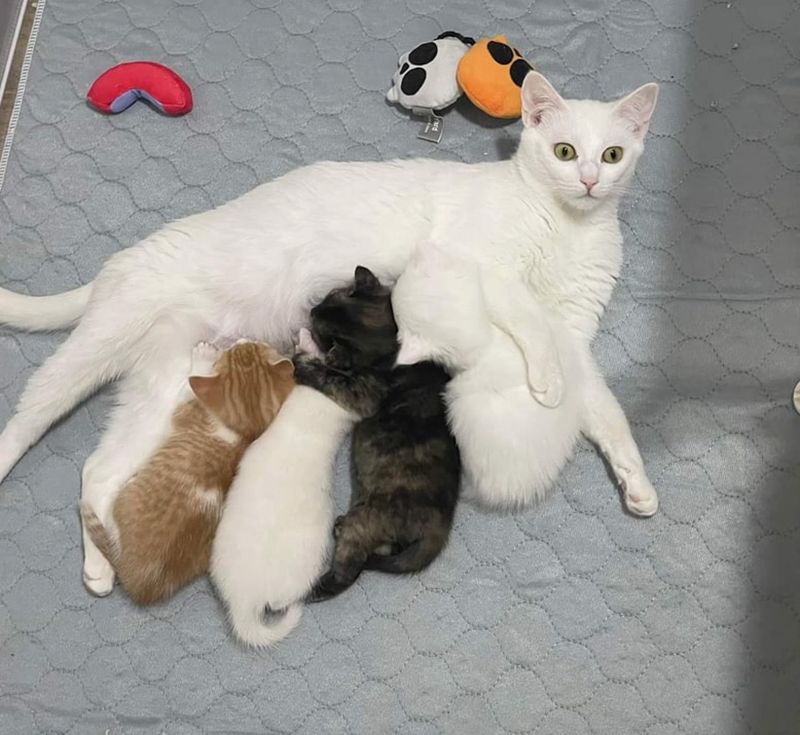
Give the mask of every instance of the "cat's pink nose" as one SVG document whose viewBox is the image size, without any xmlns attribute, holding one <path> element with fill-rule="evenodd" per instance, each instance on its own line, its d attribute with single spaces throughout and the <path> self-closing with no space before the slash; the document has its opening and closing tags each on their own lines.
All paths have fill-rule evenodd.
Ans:
<svg viewBox="0 0 800 735">
<path fill-rule="evenodd" d="M 583 176 L 580 180 L 586 187 L 588 193 L 590 193 L 592 189 L 597 183 L 597 178 L 583 178 Z"/>
</svg>

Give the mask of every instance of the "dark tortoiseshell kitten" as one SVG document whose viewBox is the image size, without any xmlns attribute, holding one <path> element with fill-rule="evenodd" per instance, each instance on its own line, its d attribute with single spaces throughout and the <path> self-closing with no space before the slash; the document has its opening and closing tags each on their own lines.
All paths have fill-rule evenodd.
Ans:
<svg viewBox="0 0 800 735">
<path fill-rule="evenodd" d="M 367 268 L 357 267 L 353 287 L 333 291 L 311 312 L 313 341 L 323 354 L 320 360 L 304 357 L 295 364 L 297 382 L 316 388 L 363 418 L 354 429 L 352 444 L 352 495 L 348 512 L 337 519 L 334 527 L 335 545 L 330 571 L 324 574 L 310 594 L 309 601 L 319 601 L 336 595 L 351 586 L 364 568 L 400 574 L 419 571 L 435 560 L 447 542 L 459 493 L 461 469 L 457 446 L 448 426 L 442 394 L 449 377 L 443 369 L 429 362 L 393 368 L 398 347 L 390 293 Z"/>
</svg>

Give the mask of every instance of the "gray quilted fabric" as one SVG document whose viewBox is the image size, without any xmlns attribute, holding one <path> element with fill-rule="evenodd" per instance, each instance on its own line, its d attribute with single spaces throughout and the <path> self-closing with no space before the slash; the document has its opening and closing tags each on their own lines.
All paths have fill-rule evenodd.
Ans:
<svg viewBox="0 0 800 735">
<path fill-rule="evenodd" d="M 653 78 L 661 83 L 661 100 L 635 186 L 622 214 L 626 244 L 625 272 L 596 343 L 596 353 L 631 419 L 663 507 L 649 522 L 625 516 L 599 456 L 584 444 L 545 505 L 514 517 L 489 516 L 462 507 L 451 545 L 432 569 L 410 580 L 366 575 L 350 595 L 308 611 L 296 636 L 268 653 L 245 652 L 232 643 L 208 582 L 199 582 L 165 606 L 140 612 L 119 594 L 97 601 L 82 590 L 77 502 L 80 464 L 97 441 L 111 393 L 96 397 L 52 431 L 17 467 L 0 491 L 0 733 L 143 733 L 401 733 L 405 735 L 519 733 L 562 735 L 797 733 L 800 728 L 800 420 L 790 409 L 791 389 L 800 375 L 800 139 L 800 9 L 793 0 L 491 0 L 48 0 L 0 203 L 0 284 L 31 293 L 55 292 L 91 280 L 107 257 L 175 217 L 212 207 L 298 165 L 324 158 L 367 159 L 420 155 L 475 161 L 509 154 L 520 127 L 483 118 L 463 102 L 446 117 L 445 139 L 438 148 L 415 139 L 417 127 L 382 99 L 400 53 L 448 28 L 476 36 L 503 32 L 568 94 L 609 97 Z M 174 66 L 194 88 L 196 111 L 182 119 L 166 119 L 141 104 L 110 119 L 91 111 L 82 100 L 90 83 L 105 67 L 129 59 L 152 59 Z M 0 332 L 0 423 L 8 417 L 29 374 L 62 338 Z M 337 491 L 346 498 L 344 458 Z"/>
</svg>

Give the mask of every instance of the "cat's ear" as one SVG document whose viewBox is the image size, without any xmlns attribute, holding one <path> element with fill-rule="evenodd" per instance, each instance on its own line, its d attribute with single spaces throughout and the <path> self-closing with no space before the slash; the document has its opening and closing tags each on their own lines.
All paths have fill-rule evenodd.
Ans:
<svg viewBox="0 0 800 735">
<path fill-rule="evenodd" d="M 420 336 L 411 334 L 402 338 L 395 363 L 397 365 L 410 365 L 430 359 L 433 354 L 433 350 L 427 341 Z"/>
<path fill-rule="evenodd" d="M 356 293 L 367 295 L 377 292 L 380 288 L 381 284 L 374 274 L 368 268 L 358 265 L 355 270 L 354 277 Z"/>
<path fill-rule="evenodd" d="M 339 343 L 334 343 L 325 356 L 325 363 L 334 367 L 345 370 L 352 367 L 352 359 L 350 354 Z"/>
<path fill-rule="evenodd" d="M 279 379 L 290 380 L 294 375 L 294 363 L 288 358 L 284 357 L 274 362 L 270 362 L 270 367 Z"/>
<path fill-rule="evenodd" d="M 212 376 L 191 376 L 189 379 L 189 384 L 196 398 L 202 403 L 213 410 L 221 404 L 224 399 L 224 388 L 222 378 L 218 375 Z"/>
<path fill-rule="evenodd" d="M 566 107 L 564 100 L 543 75 L 535 71 L 531 71 L 525 77 L 522 87 L 522 121 L 526 127 L 537 127 L 548 114 L 562 110 Z"/>
<path fill-rule="evenodd" d="M 614 109 L 615 114 L 630 124 L 633 133 L 641 140 L 647 132 L 652 115 L 654 111 L 658 95 L 658 85 L 654 83 L 649 83 L 640 87 L 618 102 Z"/>
</svg>

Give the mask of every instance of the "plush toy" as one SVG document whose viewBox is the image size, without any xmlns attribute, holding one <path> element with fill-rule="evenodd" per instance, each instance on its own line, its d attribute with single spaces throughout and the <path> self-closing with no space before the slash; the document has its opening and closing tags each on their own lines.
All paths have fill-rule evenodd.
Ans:
<svg viewBox="0 0 800 735">
<path fill-rule="evenodd" d="M 456 71 L 459 63 L 475 39 L 462 36 L 455 32 L 445 32 L 432 41 L 421 44 L 399 58 L 397 69 L 392 80 L 392 85 L 386 94 L 387 100 L 412 110 L 441 110 L 455 103 L 462 94 L 456 78 Z"/>
<path fill-rule="evenodd" d="M 518 118 L 521 114 L 521 97 L 520 90 L 525 77 L 532 67 L 517 50 L 509 45 L 506 36 L 499 35 L 490 39 L 484 38 L 475 43 L 462 58 L 457 69 L 457 80 L 460 87 L 473 104 L 486 113 L 497 118 Z"/>
<path fill-rule="evenodd" d="M 517 50 L 510 46 L 505 36 L 482 39 L 476 43 L 473 39 L 450 31 L 442 34 L 433 41 L 421 44 L 400 58 L 386 97 L 390 101 L 418 113 L 439 111 L 455 103 L 463 93 L 477 108 L 494 117 L 513 119 L 521 115 L 521 88 L 523 80 L 532 67 Z"/>
<path fill-rule="evenodd" d="M 91 86 L 87 94 L 87 100 L 95 109 L 108 114 L 115 114 L 123 111 L 139 99 L 145 99 L 165 115 L 178 116 L 188 113 L 193 105 L 191 90 L 184 80 L 175 72 L 167 67 L 154 62 L 141 61 L 120 64 L 109 69 L 99 76 Z"/>
</svg>

